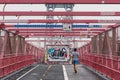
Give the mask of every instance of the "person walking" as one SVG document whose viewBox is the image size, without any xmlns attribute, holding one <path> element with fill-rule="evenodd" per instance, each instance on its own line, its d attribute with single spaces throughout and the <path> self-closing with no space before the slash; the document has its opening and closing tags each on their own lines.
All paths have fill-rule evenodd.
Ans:
<svg viewBox="0 0 120 80">
<path fill-rule="evenodd" d="M 79 55 L 79 51 L 78 53 L 76 48 L 74 48 L 74 51 L 72 53 L 72 63 L 74 67 L 74 72 L 77 73 L 77 67 Z"/>
</svg>

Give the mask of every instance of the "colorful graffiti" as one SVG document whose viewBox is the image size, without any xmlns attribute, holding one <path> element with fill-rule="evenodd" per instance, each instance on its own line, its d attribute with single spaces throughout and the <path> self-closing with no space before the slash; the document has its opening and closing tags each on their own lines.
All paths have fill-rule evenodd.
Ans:
<svg viewBox="0 0 120 80">
<path fill-rule="evenodd" d="M 48 60 L 51 61 L 67 61 L 69 58 L 69 51 L 70 53 L 69 48 L 68 46 L 48 46 L 47 52 L 48 56 Z"/>
</svg>

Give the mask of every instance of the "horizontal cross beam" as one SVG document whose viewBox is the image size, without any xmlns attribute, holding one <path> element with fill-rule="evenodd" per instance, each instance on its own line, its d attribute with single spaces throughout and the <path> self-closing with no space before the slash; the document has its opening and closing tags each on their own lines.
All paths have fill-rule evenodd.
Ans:
<svg viewBox="0 0 120 80">
<path fill-rule="evenodd" d="M 36 19 L 38 20 L 32 19 L 30 20 L 0 20 L 0 23 L 120 23 L 120 20 L 44 20 Z"/>
<path fill-rule="evenodd" d="M 45 33 L 37 33 L 33 34 L 29 33 L 22 33 L 19 35 L 28 36 L 26 35 L 37 36 L 86 36 L 90 35 L 91 36 L 95 36 L 97 34 L 95 34 L 91 33 L 93 34 L 83 33 L 49 33 L 51 34 Z"/>
<path fill-rule="evenodd" d="M 67 3 L 68 4 L 104 4 L 102 3 L 107 4 L 120 4 L 120 0 L 0 0 L 0 4 L 50 4 L 48 3 L 53 4 L 63 4 Z"/>
<path fill-rule="evenodd" d="M 25 40 L 28 42 L 53 42 L 53 41 L 57 42 L 59 40 Z M 91 40 L 67 40 L 67 42 L 89 42 Z"/>
<path fill-rule="evenodd" d="M 0 12 L 0 16 L 120 16 L 120 12 L 37 12 L 23 11 L 6 11 L 4 12 Z"/>
<path fill-rule="evenodd" d="M 39 32 L 29 32 L 25 31 L 27 32 L 18 32 L 21 34 L 25 33 L 26 35 L 26 33 L 29 34 L 37 34 L 35 33 L 40 34 L 42 33 L 47 34 L 53 34 L 51 33 L 58 34 L 62 34 L 60 33 L 67 34 L 65 33 L 74 34 L 74 33 L 77 34 L 75 33 L 81 34 L 85 34 L 86 33 L 90 34 L 90 33 L 94 34 L 98 34 L 102 32 L 96 32 L 98 31 L 94 32 L 90 31 L 80 32 L 82 31 L 76 32 L 71 31 L 69 32 L 64 32 L 58 31 L 60 32 L 53 32 L 55 31 L 51 32 L 44 32 L 46 31 L 42 32 L 43 31 Z"/>
<path fill-rule="evenodd" d="M 6 28 L 7 30 L 14 31 L 63 31 L 63 29 L 59 28 L 58 29 L 54 28 L 53 29 L 51 28 Z M 89 31 L 87 30 L 94 31 L 104 31 L 108 28 L 88 28 L 90 29 L 84 28 L 73 28 L 72 31 Z"/>
</svg>

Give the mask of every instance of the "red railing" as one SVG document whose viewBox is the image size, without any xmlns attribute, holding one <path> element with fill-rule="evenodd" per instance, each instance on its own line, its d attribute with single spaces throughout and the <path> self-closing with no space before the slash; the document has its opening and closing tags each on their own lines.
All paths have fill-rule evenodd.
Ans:
<svg viewBox="0 0 120 80">
<path fill-rule="evenodd" d="M 25 54 L 27 55 L 23 55 L 13 56 L 15 55 L 11 56 L 5 57 L 2 59 L 0 59 L 0 77 L 2 77 L 10 73 L 22 68 L 29 65 L 34 63 L 34 56 L 30 54 Z"/>
<path fill-rule="evenodd" d="M 87 66 L 88 66 L 96 70 L 102 74 L 103 74 L 113 80 L 120 80 L 120 75 L 119 77 L 120 73 L 120 56 L 114 56 L 110 57 L 110 56 L 101 55 L 89 54 L 91 53 L 87 54 L 88 53 L 84 54 L 81 54 L 81 62 Z"/>
</svg>

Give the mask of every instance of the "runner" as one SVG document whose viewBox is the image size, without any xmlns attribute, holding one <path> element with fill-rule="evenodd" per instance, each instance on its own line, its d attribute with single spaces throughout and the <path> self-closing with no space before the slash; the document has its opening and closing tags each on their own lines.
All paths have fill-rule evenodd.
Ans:
<svg viewBox="0 0 120 80">
<path fill-rule="evenodd" d="M 78 53 L 76 48 L 74 48 L 74 51 L 72 53 L 72 63 L 74 67 L 74 72 L 77 73 L 77 67 L 78 61 L 79 53 Z"/>
</svg>

